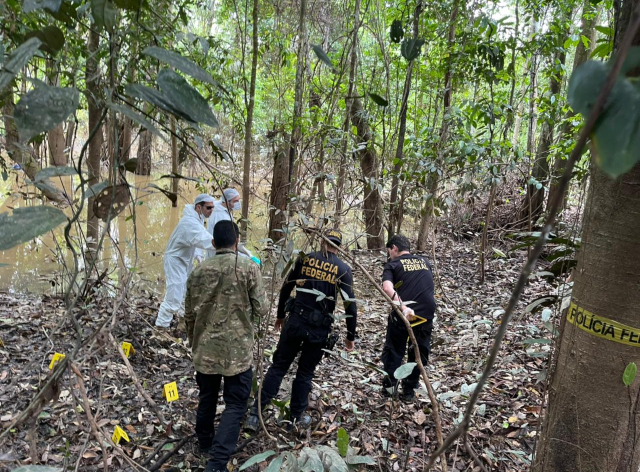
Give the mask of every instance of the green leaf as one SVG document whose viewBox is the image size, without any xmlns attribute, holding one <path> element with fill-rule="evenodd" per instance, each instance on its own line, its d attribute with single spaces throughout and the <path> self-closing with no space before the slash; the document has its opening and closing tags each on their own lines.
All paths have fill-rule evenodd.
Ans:
<svg viewBox="0 0 640 472">
<path fill-rule="evenodd" d="M 11 215 L 7 212 L 0 214 L 0 251 L 4 251 L 22 243 L 26 242 L 55 228 L 68 220 L 63 212 L 55 207 L 43 206 L 15 208 Z"/>
<path fill-rule="evenodd" d="M 176 52 L 167 50 L 159 47 L 151 46 L 153 47 L 147 47 L 143 52 L 143 54 L 148 55 L 179 70 L 196 79 L 203 82 L 218 86 L 217 82 L 212 79 L 211 75 L 198 65 L 192 61 L 185 58 Z"/>
<path fill-rule="evenodd" d="M 114 3 L 110 0 L 90 0 L 91 7 L 91 11 L 94 21 L 100 30 L 103 28 L 112 33 L 117 23 L 117 9 Z"/>
<path fill-rule="evenodd" d="M 314 52 L 318 58 L 332 69 L 334 68 L 332 61 L 319 45 L 314 45 L 312 44 L 311 46 Z"/>
<path fill-rule="evenodd" d="M 346 461 L 348 465 L 359 465 L 363 464 L 368 465 L 376 465 L 375 461 L 372 457 L 367 455 L 368 456 L 351 456 L 346 458 Z"/>
<path fill-rule="evenodd" d="M 185 79 L 175 72 L 169 69 L 164 69 L 159 73 L 157 81 L 160 88 L 172 105 L 190 117 L 193 122 L 206 124 L 213 127 L 217 127 L 218 123 L 207 102 L 197 90 L 187 83 Z"/>
<path fill-rule="evenodd" d="M 405 38 L 402 43 L 401 48 L 401 54 L 406 60 L 410 62 L 418 57 L 420 53 L 421 48 L 425 41 L 422 39 Z"/>
<path fill-rule="evenodd" d="M 72 167 L 66 166 L 52 166 L 41 170 L 35 175 L 34 182 L 39 182 L 43 180 L 51 177 L 69 175 L 76 175 L 77 173 L 76 169 Z"/>
<path fill-rule="evenodd" d="M 609 37 L 613 37 L 614 36 L 614 32 L 612 28 L 608 27 L 600 26 L 595 26 L 595 29 L 600 32 Z"/>
<path fill-rule="evenodd" d="M 91 186 L 85 193 L 85 198 L 87 198 L 96 197 L 99 193 L 110 185 L 109 181 L 104 181 Z"/>
<path fill-rule="evenodd" d="M 337 445 L 339 453 L 342 457 L 346 457 L 348 451 L 349 439 L 349 435 L 346 430 L 342 427 L 340 427 L 337 434 Z"/>
<path fill-rule="evenodd" d="M 170 442 L 164 445 L 161 450 L 165 451 L 172 450 L 174 448 L 174 444 Z"/>
<path fill-rule="evenodd" d="M 308 447 L 304 447 L 300 453 L 298 460 L 299 464 L 300 472 L 324 472 L 324 467 L 322 461 L 319 456 L 317 452 L 312 448 Z"/>
<path fill-rule="evenodd" d="M 160 191 L 161 192 L 174 203 L 177 202 L 177 194 L 166 190 L 154 184 L 149 184 L 148 187 L 154 188 Z"/>
<path fill-rule="evenodd" d="M 53 12 L 57 12 L 62 4 L 62 0 L 25 0 L 22 9 L 23 13 L 29 13 L 36 10 L 45 8 Z"/>
<path fill-rule="evenodd" d="M 65 43 L 65 38 L 63 32 L 56 26 L 47 26 L 41 30 L 31 31 L 25 35 L 25 38 L 29 38 L 36 37 L 42 41 L 39 49 L 52 55 L 56 55 L 63 47 Z"/>
<path fill-rule="evenodd" d="M 0 73 L 0 92 L 9 85 L 14 78 L 37 52 L 42 43 L 41 39 L 33 37 L 23 43 L 11 53 Z"/>
<path fill-rule="evenodd" d="M 390 38 L 393 43 L 398 43 L 403 39 L 404 33 L 403 27 L 401 21 L 396 19 L 392 23 L 390 29 Z"/>
<path fill-rule="evenodd" d="M 184 119 L 193 123 L 194 122 L 188 114 L 186 114 L 181 110 L 175 107 L 171 101 L 162 93 L 155 89 L 138 84 L 129 84 L 125 86 L 125 93 L 132 97 L 147 101 L 148 102 L 159 107 L 165 111 L 174 115 L 179 118 Z"/>
<path fill-rule="evenodd" d="M 138 165 L 138 159 L 136 158 L 130 158 L 125 162 L 121 165 L 125 170 L 130 172 L 135 173 L 136 170 Z"/>
<path fill-rule="evenodd" d="M 492 247 L 493 252 L 499 257 L 503 258 L 507 258 L 507 255 L 502 251 L 494 247 Z"/>
<path fill-rule="evenodd" d="M 378 105 L 384 107 L 388 106 L 388 101 L 379 95 L 374 93 L 369 93 L 370 98 Z"/>
<path fill-rule="evenodd" d="M 637 366 L 636 364 L 632 362 L 627 365 L 623 374 L 623 383 L 628 387 L 632 384 L 637 374 Z"/>
<path fill-rule="evenodd" d="M 149 121 L 142 115 L 133 111 L 129 108 L 112 102 L 107 102 L 107 106 L 112 109 L 126 116 L 136 123 L 142 126 L 151 132 L 162 138 L 163 137 L 159 130 Z"/>
<path fill-rule="evenodd" d="M 409 362 L 405 364 L 396 369 L 395 373 L 394 371 L 394 376 L 397 380 L 401 380 L 409 376 L 412 372 L 417 363 L 413 362 Z"/>
<path fill-rule="evenodd" d="M 26 142 L 38 134 L 51 129 L 63 121 L 78 108 L 79 100 L 79 92 L 74 88 L 60 88 L 42 84 L 22 97 L 15 107 L 14 118 L 19 131 L 21 141 Z"/>
<path fill-rule="evenodd" d="M 238 470 L 241 471 L 246 469 L 251 466 L 261 462 L 274 455 L 275 455 L 275 452 L 271 450 L 255 455 L 248 459 Z"/>
<path fill-rule="evenodd" d="M 280 455 L 273 460 L 265 470 L 264 472 L 277 472 L 279 471 L 281 467 L 285 457 L 284 455 Z"/>
</svg>

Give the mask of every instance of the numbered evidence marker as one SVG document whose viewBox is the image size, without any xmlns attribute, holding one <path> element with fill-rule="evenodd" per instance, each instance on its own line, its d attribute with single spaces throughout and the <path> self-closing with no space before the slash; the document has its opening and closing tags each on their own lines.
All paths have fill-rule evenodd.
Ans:
<svg viewBox="0 0 640 472">
<path fill-rule="evenodd" d="M 169 403 L 179 399 L 179 398 L 176 381 L 163 385 L 163 396 L 167 401 Z"/>
<path fill-rule="evenodd" d="M 128 442 L 130 441 L 128 436 L 124 430 L 119 426 L 116 426 L 113 433 L 112 440 L 115 444 L 119 444 L 120 440 L 123 439 Z"/>
<path fill-rule="evenodd" d="M 121 346 L 127 358 L 131 357 L 130 356 L 130 354 L 135 354 L 135 350 L 131 344 L 131 343 L 123 341 Z"/>
<path fill-rule="evenodd" d="M 63 359 L 67 356 L 63 355 L 65 354 L 57 353 L 58 352 L 54 353 L 53 357 L 49 365 L 49 369 L 52 370 L 57 362 Z"/>
</svg>

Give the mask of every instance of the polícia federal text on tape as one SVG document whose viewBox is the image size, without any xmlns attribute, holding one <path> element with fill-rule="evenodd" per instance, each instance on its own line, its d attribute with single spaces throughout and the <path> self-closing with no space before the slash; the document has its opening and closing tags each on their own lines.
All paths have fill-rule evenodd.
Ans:
<svg viewBox="0 0 640 472">
<path fill-rule="evenodd" d="M 567 318 L 570 323 L 595 336 L 612 341 L 628 345 L 640 347 L 640 329 L 628 326 L 623 324 L 597 315 L 584 309 L 579 307 L 572 301 L 569 308 Z"/>
</svg>

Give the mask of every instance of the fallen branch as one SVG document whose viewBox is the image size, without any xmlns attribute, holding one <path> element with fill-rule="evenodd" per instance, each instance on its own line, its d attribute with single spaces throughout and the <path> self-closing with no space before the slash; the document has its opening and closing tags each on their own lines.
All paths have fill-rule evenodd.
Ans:
<svg viewBox="0 0 640 472">
<path fill-rule="evenodd" d="M 151 472 L 153 472 L 157 470 L 169 459 L 189 440 L 195 436 L 193 433 L 192 435 L 182 438 L 175 446 L 172 450 L 168 451 L 164 454 L 158 458 L 148 470 Z"/>
</svg>

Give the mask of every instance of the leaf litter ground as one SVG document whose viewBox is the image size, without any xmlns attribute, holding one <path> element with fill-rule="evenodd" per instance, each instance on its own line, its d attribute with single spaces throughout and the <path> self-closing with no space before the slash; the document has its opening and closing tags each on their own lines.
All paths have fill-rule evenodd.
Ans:
<svg viewBox="0 0 640 472">
<path fill-rule="evenodd" d="M 264 434 L 241 433 L 238 451 L 230 464 L 234 470 L 255 454 L 271 450 L 296 452 L 307 446 L 336 446 L 338 429 L 346 429 L 353 452 L 373 457 L 379 470 L 419 470 L 438 445 L 428 396 L 420 390 L 414 403 L 405 403 L 382 396 L 381 354 L 389 309 L 359 271 L 355 270 L 355 291 L 359 302 L 358 333 L 355 352 L 343 351 L 344 323 L 340 323 L 341 338 L 332 355 L 323 359 L 315 374 L 309 409 L 315 423 L 299 437 L 285 432 L 278 418 L 281 409 L 272 406 L 264 413 L 267 427 L 278 443 L 271 442 Z M 100 336 L 77 357 L 97 425 L 109 438 L 118 424 L 131 440 L 120 444 L 124 453 L 150 470 L 158 466 L 163 470 L 201 470 L 205 465 L 193 436 L 198 393 L 187 345 L 151 328 L 160 302 L 156 295 L 131 295 L 119 311 L 111 332 L 119 342 L 130 341 L 136 351 L 129 359 L 141 384 L 170 423 L 163 426 L 131 381 L 130 374 L 116 351 Z M 428 373 L 439 401 L 444 435 L 454 429 L 481 372 L 501 316 L 527 252 L 521 251 L 510 258 L 495 258 L 489 262 L 484 285 L 478 283 L 478 252 L 469 242 L 441 238 L 437 250 L 441 287 L 436 287 L 438 306 Z M 476 406 L 469 433 L 469 442 L 489 470 L 513 471 L 528 470 L 538 431 L 547 364 L 548 341 L 551 337 L 539 314 L 524 311 L 528 302 L 551 291 L 551 286 L 539 278 L 531 279 L 509 329 L 491 377 Z M 27 405 L 51 373 L 49 363 L 55 352 L 68 353 L 74 346 L 75 332 L 64 316 L 64 303 L 58 298 L 0 294 L 0 424 L 4 431 Z M 0 470 L 10 470 L 21 465 L 38 464 L 81 470 L 102 470 L 102 451 L 91 431 L 77 391 L 74 375 L 66 372 L 59 386 L 57 400 L 47 403 L 35 419 L 13 429 L 0 444 Z M 88 333 L 111 315 L 113 299 L 97 296 L 85 307 L 76 309 L 75 315 Z M 458 445 L 447 452 L 449 470 L 480 470 Z M 377 278 L 384 262 L 383 256 L 365 252 L 358 254 L 359 261 Z M 176 381 L 180 399 L 169 404 L 162 398 L 163 384 Z M 133 469 L 108 445 L 110 467 L 113 471 Z M 265 370 L 278 337 L 271 327 L 265 338 Z M 285 377 L 279 397 L 285 410 L 292 376 Z M 248 469 L 264 470 L 268 461 Z M 168 459 L 160 465 L 157 458 L 172 453 Z M 522 343 L 533 338 L 541 344 Z M 225 408 L 221 397 L 218 412 Z"/>
</svg>

